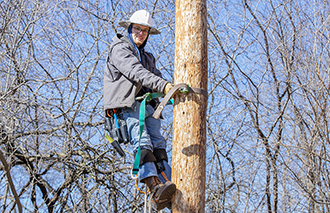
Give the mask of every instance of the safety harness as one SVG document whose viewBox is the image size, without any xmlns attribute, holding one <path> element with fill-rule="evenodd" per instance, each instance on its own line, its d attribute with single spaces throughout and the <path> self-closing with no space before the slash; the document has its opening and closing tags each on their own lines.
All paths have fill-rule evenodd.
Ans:
<svg viewBox="0 0 330 213">
<path fill-rule="evenodd" d="M 163 110 L 166 105 L 174 103 L 172 96 L 178 92 L 185 93 L 197 93 L 205 95 L 207 98 L 208 94 L 207 91 L 203 89 L 190 86 L 184 83 L 179 83 L 174 86 L 164 97 L 164 93 L 147 93 L 141 97 L 137 97 L 136 100 L 141 101 L 139 119 L 139 136 L 138 149 L 135 155 L 135 159 L 133 165 L 131 176 L 133 179 L 137 179 L 137 175 L 139 170 L 141 158 L 141 151 L 140 142 L 145 123 L 145 115 L 146 103 L 156 98 L 163 97 L 163 99 L 156 109 L 153 115 L 154 118 L 159 119 L 160 116 Z M 125 157 L 124 151 L 119 144 L 128 142 L 128 137 L 126 131 L 126 123 L 123 125 L 119 125 L 119 123 L 116 110 L 114 108 L 113 112 L 109 112 L 107 109 L 107 113 L 105 125 L 109 132 L 112 137 L 106 134 L 105 133 L 105 138 L 110 142 L 119 154 L 123 157 Z M 143 153 L 143 155 L 148 155 L 148 153 Z M 125 122 L 121 120 L 120 123 Z M 110 128 L 114 126 L 116 128 Z"/>
<path fill-rule="evenodd" d="M 133 165 L 132 171 L 131 172 L 131 176 L 133 179 L 137 179 L 137 173 L 138 175 L 141 159 L 141 150 L 140 143 L 145 123 L 145 115 L 146 103 L 156 98 L 164 97 L 160 104 L 158 106 L 153 115 L 154 118 L 159 119 L 161 113 L 166 105 L 173 104 L 173 99 L 171 99 L 174 94 L 178 92 L 185 93 L 193 92 L 202 94 L 208 96 L 207 92 L 203 89 L 193 87 L 189 87 L 189 85 L 183 83 L 179 83 L 172 88 L 166 95 L 165 98 L 163 93 L 147 93 L 141 97 L 138 97 L 135 99 L 141 101 L 140 107 L 139 118 L 139 134 L 138 149 L 135 155 L 135 159 Z M 120 147 L 119 143 L 122 141 L 128 142 L 128 136 L 123 136 L 126 135 L 119 124 L 115 109 L 110 116 L 109 110 L 107 110 L 107 117 L 105 125 L 109 131 L 112 137 L 106 134 L 105 137 L 113 146 L 118 152 L 121 156 L 125 156 L 124 150 Z M 111 131 L 112 128 L 108 128 L 115 125 L 116 129 Z M 142 154 L 148 156 L 148 153 L 144 153 Z M 115 131 L 116 135 L 112 132 Z M 125 123 L 125 128 L 127 128 L 126 125 Z M 166 179 L 166 175 L 164 178 Z M 160 161 L 160 159 L 157 160 Z"/>
<path fill-rule="evenodd" d="M 139 169 L 141 156 L 141 149 L 140 144 L 141 138 L 145 123 L 145 112 L 146 102 L 150 101 L 155 98 L 163 97 L 165 95 L 162 93 L 146 93 L 143 97 L 143 99 L 140 106 L 139 123 L 139 136 L 138 149 L 136 153 L 132 171 L 131 175 L 134 180 L 135 178 L 136 180 Z"/>
<path fill-rule="evenodd" d="M 139 136 L 138 149 L 136 153 L 133 165 L 131 172 L 131 176 L 135 181 L 135 186 L 139 192 L 145 194 L 145 213 L 147 208 L 147 195 L 149 191 L 146 189 L 144 193 L 138 186 L 138 175 L 139 169 L 141 162 L 141 151 L 140 142 L 144 127 L 145 123 L 145 115 L 146 103 L 154 99 L 155 98 L 164 97 L 160 104 L 158 106 L 155 111 L 153 115 L 154 118 L 159 119 L 163 110 L 165 106 L 170 104 L 174 104 L 174 99 L 173 101 L 172 96 L 178 92 L 185 93 L 198 93 L 203 95 L 207 97 L 208 95 L 207 91 L 203 89 L 194 87 L 189 87 L 189 85 L 183 83 L 179 83 L 172 88 L 165 96 L 163 93 L 147 93 L 141 97 L 137 97 L 136 100 L 141 101 L 140 107 L 139 118 Z M 113 146 L 118 152 L 121 156 L 125 156 L 124 152 L 117 141 L 112 139 L 111 137 L 106 134 L 105 137 Z M 167 159 L 166 152 L 164 157 L 161 149 L 159 152 L 156 156 L 160 159 L 156 159 L 156 162 L 160 162 L 160 160 Z M 164 172 L 160 167 L 162 165 L 156 165 L 157 168 L 160 168 L 159 173 L 163 176 L 166 181 L 169 181 Z M 144 152 L 146 153 L 142 153 L 143 159 L 148 153 Z M 116 121 L 118 117 L 115 117 L 116 111 L 114 111 L 114 117 Z M 151 212 L 150 205 L 149 206 L 149 212 Z M 117 129 L 120 129 L 118 125 L 117 123 Z"/>
<path fill-rule="evenodd" d="M 146 102 L 150 101 L 155 98 L 162 97 L 165 95 L 162 93 L 147 93 L 141 98 L 143 99 L 140 106 L 139 123 L 140 130 L 138 148 L 135 158 L 131 174 L 131 177 L 136 180 L 139 169 L 141 157 L 141 154 L 140 141 L 144 127 L 145 121 L 145 110 Z M 159 119 L 161 113 L 165 106 L 169 104 L 173 104 L 173 99 L 171 99 L 174 94 L 178 92 L 185 93 L 193 92 L 202 94 L 206 96 L 208 95 L 206 91 L 202 89 L 193 87 L 189 87 L 189 85 L 182 83 L 178 83 L 180 84 L 175 85 L 166 95 L 158 106 L 153 115 L 154 118 Z M 160 171 L 162 175 L 165 179 L 166 181 L 167 177 L 163 174 L 165 172 L 161 171 Z"/>
</svg>

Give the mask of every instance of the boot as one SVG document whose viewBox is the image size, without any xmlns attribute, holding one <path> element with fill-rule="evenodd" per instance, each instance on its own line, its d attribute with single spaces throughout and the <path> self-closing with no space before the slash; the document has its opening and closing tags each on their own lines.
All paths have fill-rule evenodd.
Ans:
<svg viewBox="0 0 330 213">
<path fill-rule="evenodd" d="M 171 199 L 176 190 L 176 188 L 175 184 L 169 181 L 163 184 L 161 182 L 157 176 L 153 176 L 151 177 L 145 178 L 143 181 L 149 188 L 151 192 L 151 197 L 154 204 L 157 210 L 160 210 L 166 208 L 164 207 L 170 208 L 171 206 Z"/>
</svg>

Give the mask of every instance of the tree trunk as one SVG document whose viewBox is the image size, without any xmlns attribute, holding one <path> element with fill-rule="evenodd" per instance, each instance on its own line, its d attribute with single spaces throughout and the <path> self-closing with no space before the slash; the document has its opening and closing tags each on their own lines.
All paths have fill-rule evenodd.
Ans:
<svg viewBox="0 0 330 213">
<path fill-rule="evenodd" d="M 201 94 L 194 93 L 184 94 L 181 93 L 175 96 L 175 101 L 173 119 L 173 161 L 172 180 L 176 185 L 178 189 L 173 199 L 172 212 L 204 212 L 205 204 L 205 189 L 206 145 L 206 119 L 207 97 Z M 207 91 L 207 82 L 208 78 L 207 71 L 207 21 L 206 17 L 207 13 L 206 4 L 206 0 L 176 0 L 176 7 L 175 68 L 175 83 L 186 83 L 193 87 L 201 88 Z"/>
</svg>

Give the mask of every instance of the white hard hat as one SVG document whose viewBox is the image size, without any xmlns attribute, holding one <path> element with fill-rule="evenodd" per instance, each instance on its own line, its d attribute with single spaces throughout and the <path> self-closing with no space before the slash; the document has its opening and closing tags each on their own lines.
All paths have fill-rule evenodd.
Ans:
<svg viewBox="0 0 330 213">
<path fill-rule="evenodd" d="M 139 10 L 135 12 L 128 21 L 121 21 L 120 20 L 119 25 L 127 29 L 128 28 L 130 24 L 138 24 L 150 27 L 150 34 L 160 34 L 161 32 L 155 28 L 152 27 L 153 23 L 152 17 L 150 15 L 146 10 Z"/>
</svg>

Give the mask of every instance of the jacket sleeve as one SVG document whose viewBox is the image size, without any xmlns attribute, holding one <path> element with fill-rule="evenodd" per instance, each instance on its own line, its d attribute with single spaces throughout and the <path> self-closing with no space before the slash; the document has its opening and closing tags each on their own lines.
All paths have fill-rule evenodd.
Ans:
<svg viewBox="0 0 330 213">
<path fill-rule="evenodd" d="M 163 92 L 165 86 L 167 81 L 146 69 L 142 65 L 138 59 L 134 54 L 132 49 L 130 49 L 129 44 L 121 43 L 114 46 L 110 51 L 110 58 L 111 62 L 115 67 L 117 69 L 127 78 L 142 85 L 151 89 L 158 92 Z"/>
</svg>

